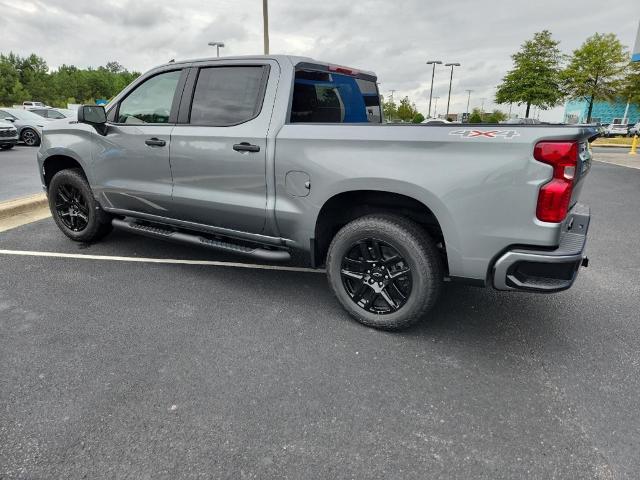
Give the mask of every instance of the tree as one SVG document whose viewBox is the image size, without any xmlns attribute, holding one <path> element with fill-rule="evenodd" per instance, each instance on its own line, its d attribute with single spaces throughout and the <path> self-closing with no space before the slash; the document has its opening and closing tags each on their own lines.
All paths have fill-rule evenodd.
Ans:
<svg viewBox="0 0 640 480">
<path fill-rule="evenodd" d="M 56 70 L 49 72 L 46 61 L 34 54 L 24 57 L 10 53 L 6 55 L 0 54 L 0 105 L 21 103 L 26 100 L 34 100 L 41 101 L 53 106 L 65 107 L 69 100 L 73 99 L 83 103 L 89 103 L 98 98 L 110 99 L 135 79 L 139 74 L 135 72 L 129 72 L 117 62 L 110 62 L 106 65 L 95 69 L 91 68 L 84 70 L 71 65 L 63 65 Z"/>
<path fill-rule="evenodd" d="M 621 93 L 622 97 L 626 99 L 631 103 L 640 104 L 640 62 L 635 62 L 630 64 L 629 68 L 628 68 L 626 77 L 624 78 Z"/>
<path fill-rule="evenodd" d="M 418 113 L 415 105 L 410 102 L 409 98 L 405 96 L 400 102 L 397 111 L 397 115 L 400 120 L 407 122 L 411 121 L 416 115 Z"/>
<path fill-rule="evenodd" d="M 397 118 L 397 106 L 393 100 L 393 97 L 390 96 L 388 101 L 383 101 L 383 108 L 384 116 L 387 121 L 392 121 Z"/>
<path fill-rule="evenodd" d="M 412 123 L 417 124 L 422 123 L 425 119 L 424 115 L 418 112 L 413 118 L 412 121 Z"/>
<path fill-rule="evenodd" d="M 526 104 L 526 117 L 529 118 L 530 108 L 533 105 L 545 110 L 559 104 L 563 97 L 561 86 L 561 71 L 562 53 L 558 47 L 559 42 L 553 39 L 549 31 L 545 30 L 535 33 L 532 39 L 525 42 L 519 51 L 512 56 L 514 68 L 506 74 L 498 88 L 495 97 L 496 103 L 502 104 L 509 103 Z"/>
<path fill-rule="evenodd" d="M 627 70 L 629 56 L 625 48 L 614 34 L 600 34 L 596 33 L 585 41 L 579 48 L 574 51 L 567 67 L 563 73 L 564 87 L 569 97 L 573 99 L 585 99 L 588 103 L 587 122 L 590 122 L 594 102 L 598 100 L 612 100 L 621 94 L 624 87 L 624 80 Z"/>
<path fill-rule="evenodd" d="M 479 108 L 474 108 L 470 116 L 469 117 L 468 123 L 473 124 L 477 124 L 482 123 L 482 117 L 481 112 Z"/>
<path fill-rule="evenodd" d="M 497 109 L 494 109 L 492 113 L 488 115 L 486 119 L 487 123 L 498 123 L 507 119 L 507 114 Z"/>
</svg>

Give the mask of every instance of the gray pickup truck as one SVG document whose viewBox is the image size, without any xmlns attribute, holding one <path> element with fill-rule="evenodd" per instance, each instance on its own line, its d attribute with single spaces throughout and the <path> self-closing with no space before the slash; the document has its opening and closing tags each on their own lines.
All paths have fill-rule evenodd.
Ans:
<svg viewBox="0 0 640 480">
<path fill-rule="evenodd" d="M 400 329 L 423 318 L 436 301 L 444 281 L 456 281 L 503 290 L 555 292 L 571 287 L 580 266 L 586 264 L 584 251 L 590 216 L 589 208 L 576 202 L 592 161 L 588 142 L 597 132 L 590 127 L 549 125 L 385 124 L 374 73 L 292 56 L 259 56 L 171 62 L 145 73 L 104 107 L 82 106 L 77 122 L 61 120 L 46 127 L 38 155 L 41 177 L 55 222 L 71 240 L 94 243 L 114 227 L 141 234 L 229 252 L 265 261 L 288 261 L 294 251 L 305 254 L 313 268 L 326 267 L 330 287 L 346 310 L 361 323 L 377 328 Z"/>
</svg>

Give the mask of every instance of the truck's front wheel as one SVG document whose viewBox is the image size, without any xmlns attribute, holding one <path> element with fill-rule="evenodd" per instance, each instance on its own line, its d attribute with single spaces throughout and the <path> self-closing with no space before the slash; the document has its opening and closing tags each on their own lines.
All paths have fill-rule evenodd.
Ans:
<svg viewBox="0 0 640 480">
<path fill-rule="evenodd" d="M 391 330 L 405 328 L 419 321 L 436 302 L 442 283 L 442 268 L 441 259 L 433 241 L 425 230 L 413 221 L 399 216 L 382 214 L 361 217 L 344 226 L 334 237 L 327 256 L 327 272 L 330 286 L 343 306 L 356 320 L 370 327 Z"/>
<path fill-rule="evenodd" d="M 98 240 L 111 231 L 111 216 L 102 210 L 95 199 L 87 180 L 79 169 L 70 169 L 60 171 L 53 176 L 48 189 L 49 205 L 54 221 L 63 233 L 74 241 L 83 242 L 90 242 Z"/>
</svg>

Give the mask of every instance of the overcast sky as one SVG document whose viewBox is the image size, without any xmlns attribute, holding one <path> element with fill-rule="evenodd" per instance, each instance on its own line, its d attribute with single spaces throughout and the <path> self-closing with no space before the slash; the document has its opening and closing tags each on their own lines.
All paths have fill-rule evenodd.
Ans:
<svg viewBox="0 0 640 480">
<path fill-rule="evenodd" d="M 271 52 L 309 56 L 316 59 L 376 71 L 384 95 L 396 89 L 395 98 L 408 95 L 426 115 L 431 72 L 424 61 L 434 59 L 463 64 L 454 74 L 451 112 L 465 111 L 467 98 L 466 89 L 472 89 L 471 107 L 478 106 L 485 97 L 485 110 L 492 109 L 495 87 L 511 65 L 510 55 L 537 30 L 549 29 L 561 43 L 561 48 L 568 53 L 595 32 L 617 34 L 624 44 L 632 46 L 640 18 L 640 0 L 439 0 L 313 0 L 270 0 L 270 30 Z M 226 42 L 225 55 L 262 54 L 262 0 L 0 0 L 0 52 L 35 53 L 45 58 L 52 69 L 64 63 L 84 67 L 102 65 L 114 59 L 132 70 L 143 71 L 168 60 L 211 56 L 215 51 L 206 42 L 216 40 Z M 439 96 L 438 111 L 443 112 L 446 106 L 449 73 L 443 68 L 436 71 L 434 96 Z M 541 113 L 541 120 L 561 120 L 561 109 Z"/>
</svg>

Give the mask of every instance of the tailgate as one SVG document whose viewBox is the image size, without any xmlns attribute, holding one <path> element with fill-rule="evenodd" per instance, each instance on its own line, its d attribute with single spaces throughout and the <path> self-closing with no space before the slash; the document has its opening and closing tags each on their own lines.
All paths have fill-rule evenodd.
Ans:
<svg viewBox="0 0 640 480">
<path fill-rule="evenodd" d="M 576 204 L 578 200 L 586 177 L 590 170 L 592 162 L 592 151 L 586 138 L 579 143 L 579 151 L 574 184 L 570 204 L 570 208 Z"/>
</svg>

